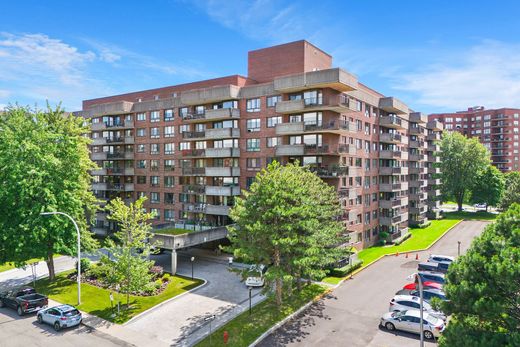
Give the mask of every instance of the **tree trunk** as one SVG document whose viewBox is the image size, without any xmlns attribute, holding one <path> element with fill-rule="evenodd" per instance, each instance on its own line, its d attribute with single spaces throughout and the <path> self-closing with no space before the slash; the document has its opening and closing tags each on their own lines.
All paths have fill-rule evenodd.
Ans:
<svg viewBox="0 0 520 347">
<path fill-rule="evenodd" d="M 458 206 L 458 210 L 460 213 L 463 209 L 462 207 L 464 199 L 464 192 L 457 194 L 456 198 Z"/>
<path fill-rule="evenodd" d="M 282 305 L 282 288 L 283 284 L 281 278 L 277 278 L 275 282 L 275 295 L 277 307 Z M 275 247 L 274 254 L 274 266 L 279 268 L 280 266 L 280 259 L 281 261 L 280 251 L 278 247 Z"/>
<path fill-rule="evenodd" d="M 51 280 L 51 281 L 55 279 L 55 271 L 53 258 L 53 254 L 52 250 L 49 250 L 47 256 L 46 262 L 48 267 L 49 276 L 49 280 Z"/>
<path fill-rule="evenodd" d="M 301 269 L 299 269 L 297 273 L 297 277 L 296 282 L 297 280 L 297 288 L 298 292 L 301 292 L 302 288 L 302 286 L 301 281 L 303 280 L 302 277 L 301 273 Z"/>
</svg>

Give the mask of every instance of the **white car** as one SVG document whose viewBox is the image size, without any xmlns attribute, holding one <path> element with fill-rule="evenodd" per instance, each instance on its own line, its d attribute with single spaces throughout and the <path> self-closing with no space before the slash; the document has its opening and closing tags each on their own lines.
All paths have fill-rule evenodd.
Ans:
<svg viewBox="0 0 520 347">
<path fill-rule="evenodd" d="M 251 265 L 249 271 L 249 275 L 251 276 L 248 276 L 245 282 L 246 286 L 251 287 L 260 287 L 264 286 L 265 282 L 264 279 L 264 275 L 267 269 L 268 268 L 264 265 L 260 264 L 261 265 Z"/>
<path fill-rule="evenodd" d="M 380 325 L 391 331 L 396 330 L 406 331 L 413 333 L 420 334 L 420 310 L 405 310 L 407 311 L 395 312 L 388 312 L 383 315 L 380 321 Z M 445 328 L 445 324 L 443 320 L 437 318 L 423 311 L 423 334 L 426 339 L 432 339 L 435 337 L 439 337 Z"/>
<path fill-rule="evenodd" d="M 397 295 L 390 301 L 389 310 L 390 312 L 397 311 L 416 310 L 420 310 L 420 298 L 415 296 L 407 295 Z M 424 311 L 433 316 L 441 319 L 446 322 L 446 315 L 441 312 L 434 310 L 430 304 L 425 300 L 423 300 L 423 311 Z"/>
<path fill-rule="evenodd" d="M 480 203 L 482 204 L 475 204 L 474 207 L 478 209 L 486 209 L 487 207 L 488 206 L 484 203 Z"/>
<path fill-rule="evenodd" d="M 447 263 L 451 264 L 455 259 L 454 257 L 450 256 L 442 255 L 430 254 L 430 255 L 427 261 L 429 262 L 440 263 Z"/>
<path fill-rule="evenodd" d="M 82 321 L 82 317 L 81 312 L 74 307 L 69 305 L 62 305 L 48 308 L 38 311 L 37 315 L 37 319 L 40 324 L 46 323 L 52 325 L 57 332 L 63 328 L 75 326 L 79 325 Z"/>
</svg>

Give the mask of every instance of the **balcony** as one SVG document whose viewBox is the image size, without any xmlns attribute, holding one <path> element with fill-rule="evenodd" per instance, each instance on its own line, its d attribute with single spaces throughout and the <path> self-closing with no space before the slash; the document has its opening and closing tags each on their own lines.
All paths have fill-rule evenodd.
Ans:
<svg viewBox="0 0 520 347">
<path fill-rule="evenodd" d="M 325 97 L 324 96 L 301 99 L 278 101 L 275 109 L 277 113 L 284 114 L 298 113 L 314 111 L 332 111 L 340 113 L 357 112 L 357 106 L 351 98 L 343 94 L 338 94 Z"/>
<path fill-rule="evenodd" d="M 328 167 L 318 167 L 312 166 L 308 169 L 312 172 L 316 173 L 319 177 L 326 178 L 340 177 L 341 176 L 347 175 L 348 171 L 348 167 L 335 165 L 334 166 Z"/>
<path fill-rule="evenodd" d="M 408 168 L 406 167 L 379 167 L 379 175 L 403 175 L 408 174 Z"/>
<path fill-rule="evenodd" d="M 275 78 L 274 83 L 274 89 L 286 93 L 308 89 L 321 88 L 331 88 L 341 92 L 356 90 L 358 82 L 355 76 L 339 68 L 329 69 L 302 73 L 281 77 Z"/>
<path fill-rule="evenodd" d="M 204 194 L 205 190 L 205 186 L 203 185 L 184 185 L 182 189 L 183 193 L 188 194 Z"/>
<path fill-rule="evenodd" d="M 428 198 L 433 197 L 437 197 L 441 195 L 441 191 L 438 189 L 434 189 L 436 190 L 430 190 L 427 192 Z"/>
<path fill-rule="evenodd" d="M 198 213 L 204 213 L 207 205 L 202 203 L 184 203 L 182 206 L 182 210 L 185 212 Z"/>
<path fill-rule="evenodd" d="M 408 182 L 401 182 L 399 183 L 381 183 L 379 186 L 381 192 L 395 192 L 405 190 L 409 189 L 408 188 Z"/>
<path fill-rule="evenodd" d="M 428 117 L 427 115 L 420 112 L 412 112 L 411 114 L 410 112 L 409 118 L 410 122 L 421 123 L 426 124 L 428 121 Z"/>
<path fill-rule="evenodd" d="M 354 177 L 361 176 L 363 175 L 363 171 L 362 168 L 358 167 L 354 167 L 350 166 L 349 165 L 347 175 L 350 177 Z"/>
<path fill-rule="evenodd" d="M 120 121 L 118 122 L 104 122 L 92 123 L 91 126 L 91 130 L 93 131 L 108 130 L 106 129 L 115 130 L 133 128 L 134 128 L 134 122 L 132 121 Z"/>
<path fill-rule="evenodd" d="M 105 183 L 93 183 L 92 186 L 92 190 L 99 191 L 106 191 L 107 189 L 107 184 Z"/>
<path fill-rule="evenodd" d="M 406 120 L 402 120 L 402 119 L 395 116 L 381 116 L 379 119 L 379 125 L 384 127 L 398 129 L 407 129 L 408 126 L 408 122 Z"/>
<path fill-rule="evenodd" d="M 390 113 L 401 114 L 407 114 L 409 111 L 408 107 L 405 104 L 399 100 L 393 97 L 384 97 L 386 98 L 381 98 L 379 101 L 379 108 L 385 111 Z"/>
<path fill-rule="evenodd" d="M 379 221 L 381 225 L 386 225 L 388 226 L 399 223 L 403 221 L 403 217 L 402 215 L 398 215 L 396 216 L 391 217 L 387 216 L 381 216 L 379 217 Z"/>
<path fill-rule="evenodd" d="M 202 113 L 193 114 L 189 114 L 183 115 L 183 120 L 193 122 L 215 121 L 219 120 L 240 119 L 240 110 L 232 108 L 223 108 L 221 109 L 209 109 Z"/>
<path fill-rule="evenodd" d="M 182 104 L 189 105 L 198 105 L 211 103 L 219 101 L 223 101 L 227 100 L 238 99 L 240 90 L 240 87 L 233 85 L 225 85 L 223 86 L 218 86 L 200 89 L 196 90 L 192 90 L 181 92 L 180 96 L 180 100 Z"/>
<path fill-rule="evenodd" d="M 380 158 L 383 159 L 401 159 L 406 160 L 408 157 L 408 153 L 403 151 L 385 150 L 381 150 L 380 153 Z"/>
<path fill-rule="evenodd" d="M 134 153 L 132 152 L 107 152 L 106 155 L 107 160 L 118 160 L 133 159 L 134 157 Z"/>
<path fill-rule="evenodd" d="M 241 191 L 239 186 L 206 186 L 205 189 L 205 194 L 209 196 L 236 196 L 240 195 Z"/>
<path fill-rule="evenodd" d="M 278 156 L 303 156 L 305 152 L 305 148 L 303 144 L 299 144 L 295 145 L 280 145 L 276 146 L 275 151 L 275 155 Z"/>
<path fill-rule="evenodd" d="M 439 152 L 440 150 L 440 146 L 437 144 L 429 144 L 427 148 L 428 151 L 435 152 Z"/>
<path fill-rule="evenodd" d="M 440 140 L 441 138 L 441 134 L 437 132 L 433 133 L 431 133 L 427 134 L 426 139 L 429 141 L 433 141 Z"/>
<path fill-rule="evenodd" d="M 198 140 L 205 137 L 205 132 L 203 131 L 184 131 L 186 132 L 182 132 L 182 138 L 186 140 L 188 140 L 193 139 Z"/>
<path fill-rule="evenodd" d="M 205 170 L 205 176 L 216 177 L 233 177 L 240 176 L 240 168 L 238 167 L 206 167 Z"/>
<path fill-rule="evenodd" d="M 238 148 L 207 148 L 205 151 L 205 157 L 208 158 L 222 158 L 235 157 L 239 157 L 240 155 L 240 149 Z"/>
<path fill-rule="evenodd" d="M 357 195 L 356 189 L 352 188 L 341 188 L 338 192 L 338 196 L 341 198 L 352 199 L 356 199 L 358 194 Z"/>
<path fill-rule="evenodd" d="M 441 173 L 440 168 L 430 167 L 427 168 L 427 173 L 430 174 L 439 174 Z"/>
<path fill-rule="evenodd" d="M 240 136 L 240 130 L 237 128 L 215 128 L 213 129 L 206 129 L 205 134 L 205 138 L 208 139 L 216 139 L 235 138 L 239 138 Z"/>
<path fill-rule="evenodd" d="M 413 188 L 417 188 L 424 187 L 425 185 L 425 181 L 421 179 L 422 180 L 410 180 L 408 183 L 409 187 Z"/>
<path fill-rule="evenodd" d="M 310 144 L 304 144 L 304 153 L 307 155 L 317 154 L 326 155 L 332 155 L 347 154 L 356 155 L 356 148 L 348 144 L 340 144 L 332 145 L 324 144 L 320 145 Z"/>
<path fill-rule="evenodd" d="M 380 142 L 396 144 L 408 144 L 409 140 L 407 136 L 404 136 L 400 134 L 394 133 L 381 133 L 379 136 L 379 140 Z"/>
<path fill-rule="evenodd" d="M 201 176 L 205 175 L 205 168 L 203 167 L 183 167 L 182 170 L 182 175 L 187 176 Z"/>
<path fill-rule="evenodd" d="M 185 150 L 181 150 L 181 156 L 185 158 L 194 157 L 204 157 L 205 155 L 205 150 L 203 149 L 187 149 Z"/>
<path fill-rule="evenodd" d="M 426 172 L 426 169 L 422 167 L 408 167 L 408 170 L 409 174 L 422 174 Z"/>
<path fill-rule="evenodd" d="M 101 176 L 122 175 L 133 176 L 134 174 L 134 168 L 102 168 L 100 169 L 93 170 L 92 169 L 91 174 L 95 176 Z"/>
<path fill-rule="evenodd" d="M 392 209 L 396 207 L 401 206 L 403 205 L 401 196 L 396 198 L 393 198 L 389 200 L 380 200 L 379 203 L 379 207 L 385 209 Z"/>
<path fill-rule="evenodd" d="M 206 205 L 206 208 L 205 213 L 211 215 L 220 215 L 229 216 L 229 212 L 231 208 L 230 206 L 220 205 Z"/>
<path fill-rule="evenodd" d="M 410 140 L 409 147 L 412 148 L 424 148 L 424 141 L 422 141 L 412 140 L 411 142 Z"/>
<path fill-rule="evenodd" d="M 426 158 L 424 154 L 413 153 L 409 153 L 408 158 L 409 161 L 424 161 Z"/>
<path fill-rule="evenodd" d="M 409 199 L 413 201 L 418 201 L 425 200 L 427 196 L 426 193 L 427 192 L 414 192 L 409 194 Z"/>
<path fill-rule="evenodd" d="M 439 132 L 443 130 L 444 128 L 443 124 L 441 122 L 437 121 L 428 121 L 426 127 L 428 128 L 426 129 L 432 130 L 436 132 Z M 437 133 L 439 136 L 440 139 L 440 133 Z"/>
<path fill-rule="evenodd" d="M 426 136 L 427 134 L 426 129 L 425 129 L 421 127 L 411 127 L 409 130 L 410 134 L 420 136 Z"/>
<path fill-rule="evenodd" d="M 427 180 L 427 184 L 430 186 L 436 185 L 440 185 L 441 184 L 441 180 L 439 178 L 435 179 L 431 178 Z"/>
<path fill-rule="evenodd" d="M 356 132 L 355 124 L 347 121 L 337 120 L 332 120 L 328 122 L 327 121 L 320 123 L 309 123 L 305 124 L 304 122 L 284 123 L 280 123 L 276 125 L 276 135 L 284 135 L 299 134 L 307 132 L 312 133 L 340 133 L 346 131 Z"/>
</svg>

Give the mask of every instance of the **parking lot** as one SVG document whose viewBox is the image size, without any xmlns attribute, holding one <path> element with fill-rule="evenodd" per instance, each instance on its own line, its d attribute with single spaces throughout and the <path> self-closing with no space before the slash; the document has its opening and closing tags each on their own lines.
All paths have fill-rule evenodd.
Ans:
<svg viewBox="0 0 520 347">
<path fill-rule="evenodd" d="M 418 262 L 413 254 L 407 258 L 403 255 L 386 257 L 358 274 L 353 280 L 348 280 L 326 297 L 319 301 L 298 317 L 285 325 L 274 334 L 265 339 L 260 345 L 265 347 L 280 346 L 340 346 L 405 347 L 418 345 L 419 336 L 404 332 L 390 332 L 383 328 L 378 327 L 380 318 L 383 313 L 388 311 L 389 302 L 396 292 L 409 282 L 406 277 L 416 271 Z M 419 253 L 419 261 L 425 261 L 430 253 L 457 256 L 457 241 L 461 241 L 461 251 L 464 252 L 469 246 L 473 238 L 482 232 L 487 222 L 473 221 L 465 221 L 455 227 L 428 251 Z M 426 346 L 435 346 L 436 342 L 426 342 Z"/>
</svg>

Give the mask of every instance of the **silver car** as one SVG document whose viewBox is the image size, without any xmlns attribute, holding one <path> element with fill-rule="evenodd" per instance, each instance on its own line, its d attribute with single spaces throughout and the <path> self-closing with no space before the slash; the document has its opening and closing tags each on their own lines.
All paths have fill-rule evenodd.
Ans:
<svg viewBox="0 0 520 347">
<path fill-rule="evenodd" d="M 406 331 L 413 333 L 420 334 L 420 310 L 407 310 L 405 311 L 385 313 L 381 318 L 380 325 L 391 331 L 396 330 Z M 441 320 L 425 312 L 423 314 L 423 334 L 426 339 L 432 339 L 435 337 L 439 337 L 445 328 L 445 323 Z"/>
<path fill-rule="evenodd" d="M 46 323 L 52 325 L 56 331 L 58 331 L 63 328 L 69 327 L 76 326 L 80 324 L 82 320 L 81 312 L 74 307 L 69 305 L 62 305 L 40 310 L 37 314 L 37 319 L 40 324 Z"/>
<path fill-rule="evenodd" d="M 390 301 L 389 308 L 389 312 L 399 311 L 414 310 L 420 310 L 420 298 L 416 296 L 406 295 L 397 295 Z M 446 321 L 447 318 L 445 314 L 439 311 L 434 310 L 428 302 L 424 300 L 423 305 L 423 310 L 429 314 L 444 321 Z"/>
</svg>

